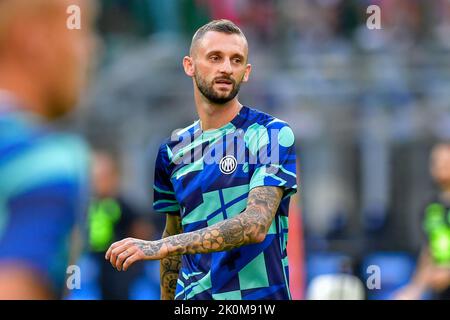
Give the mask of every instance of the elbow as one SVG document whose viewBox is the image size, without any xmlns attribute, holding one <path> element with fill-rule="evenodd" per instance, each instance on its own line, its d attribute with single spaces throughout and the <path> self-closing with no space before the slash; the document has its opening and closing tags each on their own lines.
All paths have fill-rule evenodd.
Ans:
<svg viewBox="0 0 450 320">
<path fill-rule="evenodd" d="M 240 231 L 243 232 L 244 238 L 243 244 L 253 244 L 262 243 L 265 239 L 267 234 L 270 227 L 265 221 L 260 221 L 264 219 L 255 218 L 253 213 L 253 216 L 247 216 L 244 212 L 243 216 L 236 218 L 241 220 L 239 224 L 241 227 Z"/>
<path fill-rule="evenodd" d="M 261 243 L 265 240 L 266 236 L 266 232 L 254 232 L 249 238 L 249 244 L 256 244 Z"/>
</svg>

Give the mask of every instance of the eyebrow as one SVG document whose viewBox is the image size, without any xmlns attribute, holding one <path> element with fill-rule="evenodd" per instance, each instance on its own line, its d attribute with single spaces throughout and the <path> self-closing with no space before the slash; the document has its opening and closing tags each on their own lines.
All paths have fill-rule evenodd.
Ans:
<svg viewBox="0 0 450 320">
<path fill-rule="evenodd" d="M 214 50 L 214 51 L 209 52 L 205 55 L 209 56 L 214 55 L 218 55 L 223 54 L 223 52 L 218 50 Z M 242 54 L 236 53 L 231 56 L 233 57 L 237 57 L 242 59 L 243 61 L 245 58 Z"/>
</svg>

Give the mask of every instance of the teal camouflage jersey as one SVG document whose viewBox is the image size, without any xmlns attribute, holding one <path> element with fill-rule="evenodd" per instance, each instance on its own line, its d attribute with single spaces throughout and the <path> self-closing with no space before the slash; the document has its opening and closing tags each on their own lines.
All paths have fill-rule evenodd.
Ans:
<svg viewBox="0 0 450 320">
<path fill-rule="evenodd" d="M 154 200 L 154 209 L 158 212 L 181 215 L 184 232 L 194 231 L 233 217 L 243 212 L 246 208 L 248 194 L 251 189 L 262 186 L 274 186 L 283 188 L 284 195 L 264 242 L 244 246 L 227 251 L 204 254 L 183 255 L 175 299 L 232 299 L 237 300 L 290 299 L 288 259 L 286 250 L 288 237 L 288 219 L 289 197 L 297 191 L 296 172 L 296 156 L 293 132 L 287 123 L 257 110 L 243 106 L 237 116 L 230 122 L 218 129 L 202 131 L 199 120 L 184 129 L 177 131 L 160 146 L 155 167 Z"/>
<path fill-rule="evenodd" d="M 49 285 L 56 297 L 61 297 L 65 286 L 66 269 L 68 264 L 71 247 L 70 237 L 75 226 L 83 226 L 89 191 L 89 157 L 87 145 L 77 136 L 55 131 L 30 114 L 22 111 L 20 107 L 0 102 L 0 263 L 15 261 L 29 268 Z"/>
</svg>

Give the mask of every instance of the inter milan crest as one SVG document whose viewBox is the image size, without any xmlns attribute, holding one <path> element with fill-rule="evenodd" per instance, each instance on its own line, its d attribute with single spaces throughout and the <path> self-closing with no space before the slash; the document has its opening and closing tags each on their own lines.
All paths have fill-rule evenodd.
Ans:
<svg viewBox="0 0 450 320">
<path fill-rule="evenodd" d="M 231 155 L 227 155 L 221 159 L 219 165 L 220 171 L 224 174 L 229 174 L 233 173 L 236 169 L 237 165 L 237 161 L 235 157 Z"/>
</svg>

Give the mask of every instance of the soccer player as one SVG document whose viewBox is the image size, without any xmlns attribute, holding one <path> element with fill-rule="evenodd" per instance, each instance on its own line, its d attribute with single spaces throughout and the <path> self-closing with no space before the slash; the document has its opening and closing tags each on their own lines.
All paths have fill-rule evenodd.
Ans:
<svg viewBox="0 0 450 320">
<path fill-rule="evenodd" d="M 235 24 L 227 20 L 215 20 L 201 27 L 193 37 L 189 55 L 183 59 L 184 72 L 193 79 L 195 101 L 199 119 L 190 126 L 178 132 L 160 146 L 156 162 L 154 192 L 154 210 L 167 214 L 166 226 L 162 240 L 148 241 L 130 238 L 114 243 L 106 253 L 106 258 L 119 270 L 127 270 L 135 261 L 161 259 L 161 299 L 234 299 L 238 300 L 269 299 L 290 299 L 288 264 L 286 249 L 288 230 L 288 215 L 289 197 L 297 190 L 296 175 L 296 159 L 293 132 L 287 123 L 257 110 L 241 104 L 237 97 L 241 84 L 248 81 L 252 66 L 248 62 L 248 44 L 245 36 Z"/>
<path fill-rule="evenodd" d="M 430 293 L 430 298 L 437 300 L 450 300 L 450 143 L 446 142 L 442 142 L 435 145 L 432 150 L 430 158 L 430 173 L 438 188 L 437 192 L 429 200 L 424 207 L 423 213 L 421 217 L 424 234 L 423 241 L 423 246 L 419 256 L 415 272 L 410 282 L 405 286 L 396 291 L 393 297 L 400 300 L 415 300 L 422 299 L 425 293 Z"/>
<path fill-rule="evenodd" d="M 134 283 L 145 272 L 143 264 L 125 274 L 116 272 L 104 258 L 104 253 L 113 242 L 128 236 L 137 237 L 151 238 L 154 233 L 152 229 L 153 225 L 144 219 L 120 192 L 121 176 L 119 159 L 111 151 L 96 149 L 91 155 L 92 183 L 92 193 L 93 197 L 90 201 L 88 222 L 89 228 L 89 245 L 88 249 L 90 256 L 96 263 L 99 271 L 98 280 L 102 300 L 129 300 L 131 289 Z"/>
<path fill-rule="evenodd" d="M 74 228 L 87 201 L 88 179 L 88 154 L 86 144 L 76 136 L 56 131 L 50 123 L 70 111 L 75 105 L 86 77 L 92 41 L 88 20 L 89 14 L 87 0 L 0 0 L 0 299 L 54 299 L 62 297 L 65 287 L 66 270 L 72 249 L 70 245 Z M 66 23 L 68 18 L 67 9 L 70 5 L 78 5 L 83 12 L 81 30 L 69 30 Z"/>
</svg>

